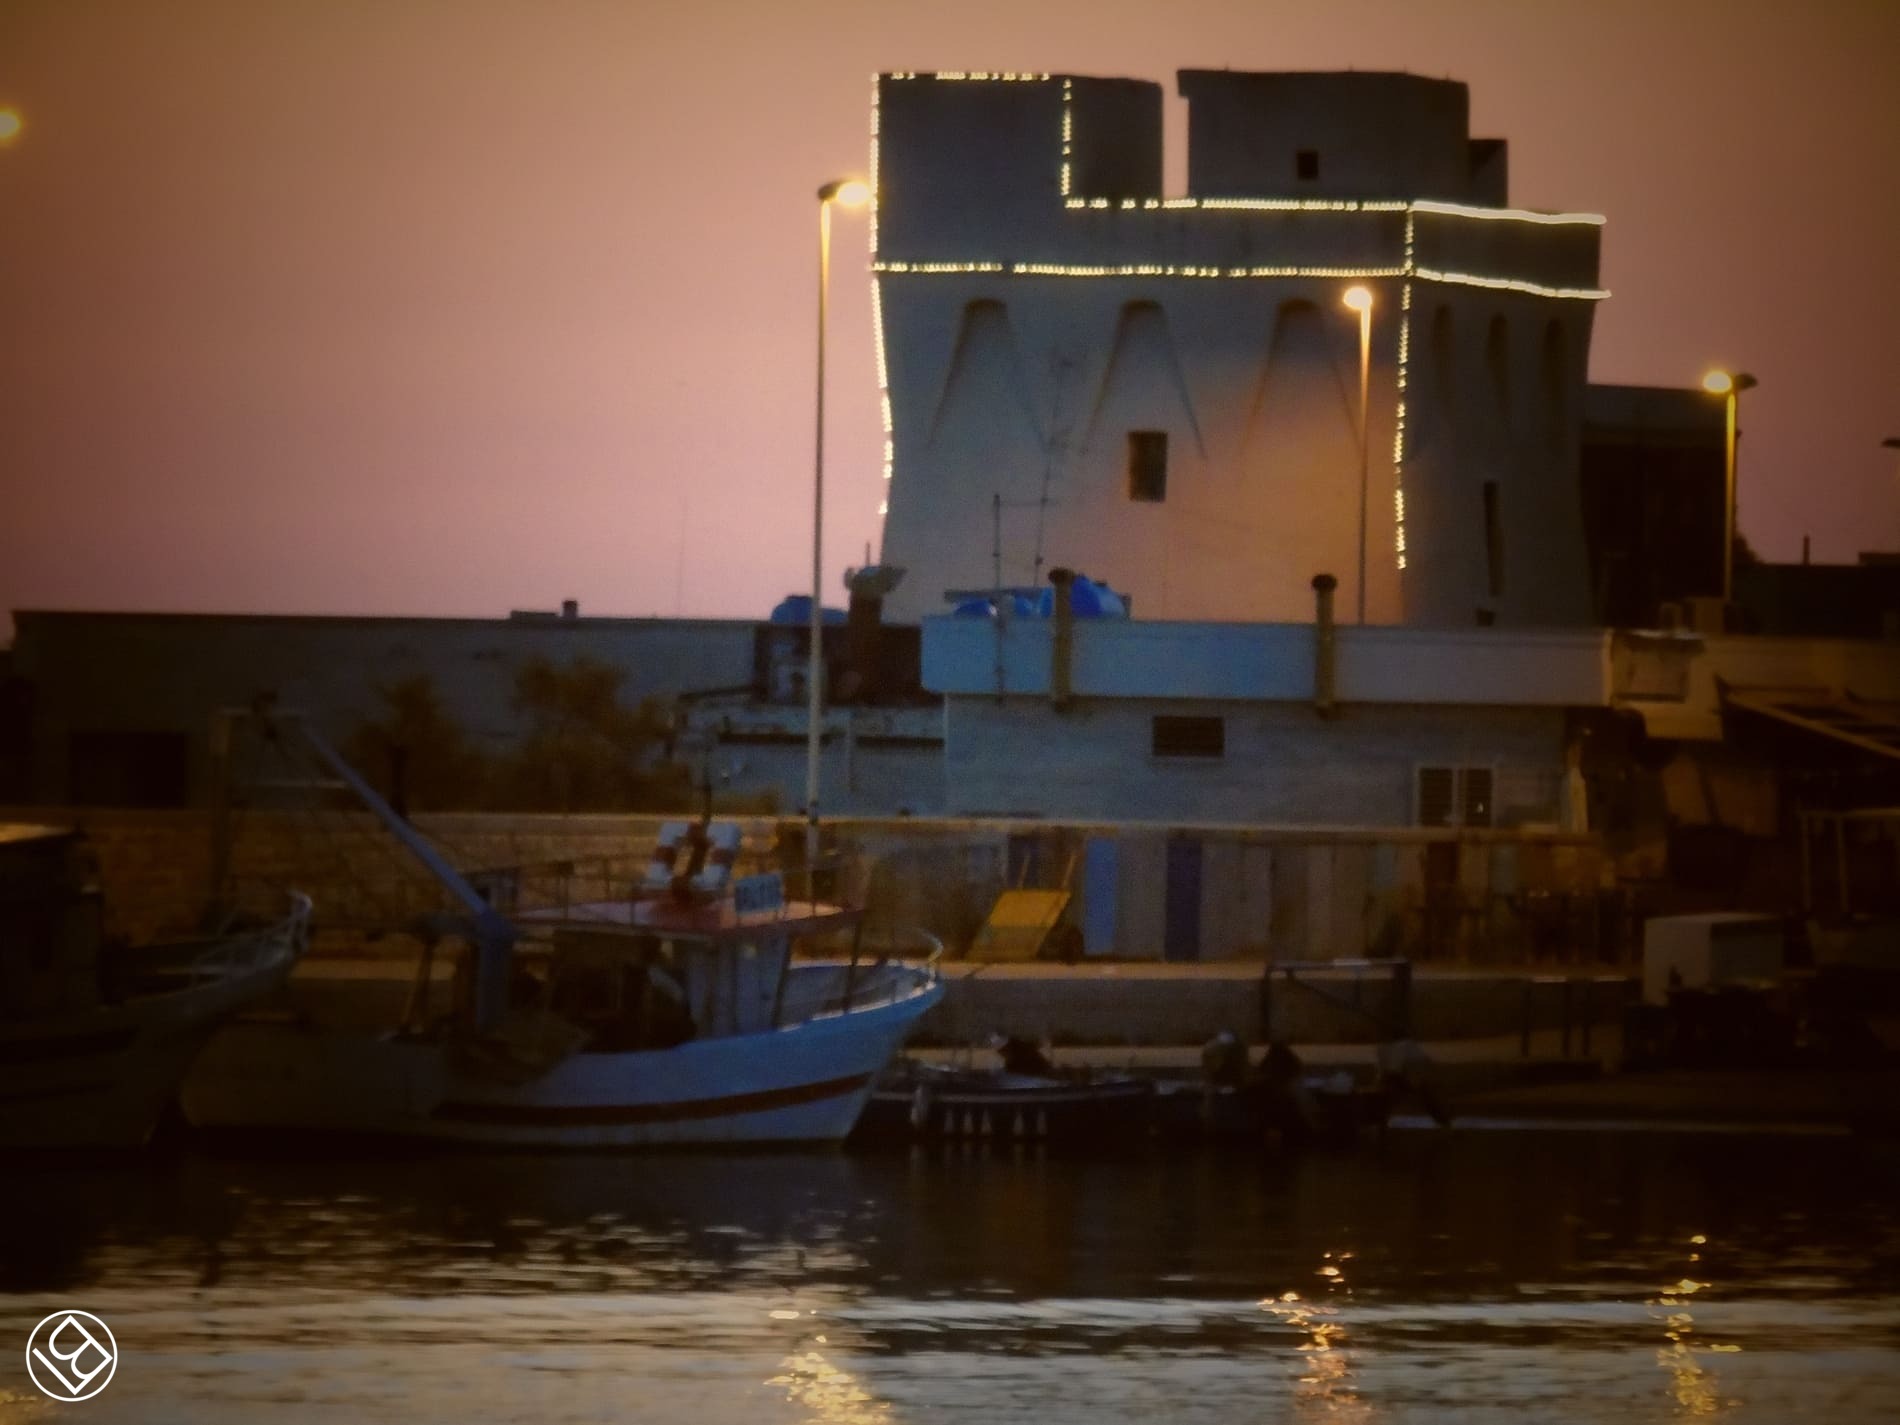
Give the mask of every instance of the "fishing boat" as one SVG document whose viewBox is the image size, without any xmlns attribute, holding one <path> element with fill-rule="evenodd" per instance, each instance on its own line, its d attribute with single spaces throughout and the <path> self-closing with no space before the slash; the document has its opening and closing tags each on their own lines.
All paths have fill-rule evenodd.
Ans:
<svg viewBox="0 0 1900 1425">
<path fill-rule="evenodd" d="M 307 943 L 310 901 L 298 894 L 286 915 L 275 923 L 216 936 L 136 947 L 113 945 L 104 934 L 102 898 L 77 831 L 29 824 L 0 826 L 0 1145 L 16 1148 L 105 1148 L 141 1146 L 151 1138 L 193 1059 L 219 1024 L 281 986 Z"/>
<path fill-rule="evenodd" d="M 929 1064 L 906 1058 L 895 1063 L 877 1083 L 853 1139 L 868 1144 L 947 1141 L 1047 1144 L 1072 1147 L 1110 1147 L 1142 1142 L 1151 1132 L 1155 1087 L 1154 1081 L 1129 1075 L 1014 1071 Z"/>
<path fill-rule="evenodd" d="M 196 1127 L 333 1132 L 512 1147 L 614 1149 L 690 1144 L 836 1143 L 850 1132 L 882 1071 L 917 1021 L 943 994 L 934 960 L 799 960 L 794 946 L 849 934 L 861 921 L 856 909 L 813 899 L 788 899 L 779 872 L 730 878 L 741 839 L 736 826 L 671 823 L 645 876 L 618 897 L 583 901 L 570 892 L 522 900 L 518 875 L 506 896 L 482 892 L 389 808 L 326 743 L 307 732 L 312 748 L 428 869 L 461 906 L 453 931 L 467 946 L 446 1013 L 412 1015 L 385 1029 L 351 1029 L 280 1016 L 236 1022 L 219 1033 L 189 1074 L 181 1097 L 186 1117 Z"/>
</svg>

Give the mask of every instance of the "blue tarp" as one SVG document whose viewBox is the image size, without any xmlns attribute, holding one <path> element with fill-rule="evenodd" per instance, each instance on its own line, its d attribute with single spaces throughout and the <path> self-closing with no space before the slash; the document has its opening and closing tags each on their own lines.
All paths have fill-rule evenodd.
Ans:
<svg viewBox="0 0 1900 1425">
<path fill-rule="evenodd" d="M 953 616 L 966 617 L 995 617 L 998 599 L 974 597 L 959 602 L 952 609 Z M 1012 617 L 1038 617 L 1039 613 L 1035 600 L 1023 593 L 1011 593 L 1002 597 L 1007 599 Z"/>
<path fill-rule="evenodd" d="M 1070 601 L 1071 610 L 1076 617 L 1101 618 L 1122 618 L 1127 616 L 1127 608 L 1121 597 L 1106 584 L 1097 582 L 1078 574 L 1071 585 Z M 1054 612 L 1054 588 L 1043 590 L 1038 602 L 1037 613 L 1044 617 L 1052 617 Z"/>
<path fill-rule="evenodd" d="M 1051 618 L 1054 612 L 1054 588 L 1046 587 L 1039 591 L 1013 590 L 994 597 L 978 596 L 962 600 L 953 607 L 952 615 L 962 617 L 994 617 L 999 602 L 1006 599 L 1012 618 Z M 1079 618 L 1127 618 L 1128 612 L 1124 599 L 1106 584 L 1078 575 L 1071 584 L 1070 601 L 1072 613 Z"/>
<path fill-rule="evenodd" d="M 775 625 L 808 626 L 810 621 L 811 599 L 805 595 L 788 595 L 771 612 L 769 622 Z M 821 623 L 826 624 L 843 624 L 848 620 L 845 610 L 826 607 L 821 609 Z"/>
</svg>

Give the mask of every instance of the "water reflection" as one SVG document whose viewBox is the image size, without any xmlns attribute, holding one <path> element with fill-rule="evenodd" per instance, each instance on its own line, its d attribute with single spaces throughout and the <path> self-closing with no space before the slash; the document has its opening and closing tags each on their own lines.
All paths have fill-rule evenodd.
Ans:
<svg viewBox="0 0 1900 1425">
<path fill-rule="evenodd" d="M 1386 1152 L 1268 1164 L 1206 1156 L 1079 1162 L 1025 1155 L 267 1158 L 195 1152 L 102 1164 L 31 1162 L 0 1178 L 0 1340 L 56 1304 L 101 1312 L 137 1356 L 97 1419 L 359 1420 L 404 1414 L 422 1420 L 620 1420 L 633 1376 L 648 1418 L 889 1422 L 956 1411 L 987 1419 L 1494 1419 L 1560 1398 L 1566 1419 L 1619 1421 L 1676 1415 L 1774 1421 L 1824 1398 L 1827 1420 L 1900 1419 L 1900 1386 L 1890 1368 L 1900 1287 L 1900 1197 L 1854 1144 L 1453 1136 L 1393 1139 Z M 0 1422 L 34 1418 L 23 1383 L 0 1377 Z"/>
<path fill-rule="evenodd" d="M 852 1373 L 837 1366 L 816 1348 L 784 1358 L 780 1372 L 766 1383 L 783 1389 L 788 1400 L 809 1413 L 809 1418 L 818 1425 L 887 1425 L 892 1418 L 889 1406 L 873 1397 Z"/>
<path fill-rule="evenodd" d="M 1740 1353 L 1741 1347 L 1732 1343 L 1702 1342 L 1696 1338 L 1696 1321 L 1689 1307 L 1690 1299 L 1710 1287 L 1711 1283 L 1684 1276 L 1664 1291 L 1651 1305 L 1662 1312 L 1664 1346 L 1657 1351 L 1657 1361 L 1670 1376 L 1671 1394 L 1678 1414 L 1709 1418 L 1740 1404 L 1738 1400 L 1724 1398 L 1715 1372 L 1701 1359 L 1704 1355 Z M 1688 1240 L 1696 1246 L 1706 1245 L 1706 1236 L 1697 1233 Z M 1701 1252 L 1689 1252 L 1687 1259 L 1691 1265 L 1701 1262 Z"/>
<path fill-rule="evenodd" d="M 1294 1369 L 1294 1403 L 1298 1417 L 1350 1422 L 1371 1419 L 1370 1407 L 1360 1397 L 1352 1378 L 1352 1364 L 1346 1348 L 1347 1329 L 1333 1306 L 1305 1301 L 1295 1292 L 1286 1292 L 1279 1299 L 1262 1302 L 1262 1307 L 1304 1338 L 1295 1346 L 1299 1354 Z"/>
</svg>

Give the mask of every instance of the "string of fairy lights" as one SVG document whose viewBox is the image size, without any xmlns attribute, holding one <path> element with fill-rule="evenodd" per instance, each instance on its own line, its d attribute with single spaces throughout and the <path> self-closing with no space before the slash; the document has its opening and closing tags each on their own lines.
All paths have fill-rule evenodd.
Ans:
<svg viewBox="0 0 1900 1425">
<path fill-rule="evenodd" d="M 1416 259 L 1418 217 L 1570 227 L 1602 227 L 1604 216 L 1582 212 L 1543 213 L 1525 209 L 1488 207 L 1432 199 L 1242 198 L 1238 197 L 1116 198 L 1082 196 L 1074 192 L 1075 110 L 1074 79 L 1061 76 L 1058 189 L 1064 210 L 1087 212 L 1171 212 L 1327 214 L 1364 213 L 1403 214 L 1402 260 L 1396 265 L 1349 266 L 1304 264 L 1244 265 L 975 260 L 885 260 L 879 256 L 878 218 L 881 80 L 873 76 L 869 237 L 875 353 L 884 433 L 881 517 L 887 515 L 895 461 L 895 436 L 886 360 L 881 280 L 885 276 L 968 276 L 1171 279 L 1398 279 L 1400 290 L 1392 467 L 1394 497 L 1394 559 L 1399 572 L 1407 568 L 1406 514 L 1404 482 L 1413 285 L 1421 281 L 1558 300 L 1599 301 L 1611 295 L 1606 288 L 1571 286 L 1421 266 Z M 1058 77 L 1039 72 L 900 71 L 882 75 L 882 80 L 1050 84 Z"/>
<path fill-rule="evenodd" d="M 1403 479 L 1409 376 L 1410 332 L 1410 316 L 1412 301 L 1412 283 L 1409 276 L 1401 282 L 1401 302 L 1398 353 L 1396 365 L 1396 392 L 1392 473 L 1394 496 L 1394 553 L 1396 570 L 1403 572 L 1407 567 L 1406 519 Z M 1409 210 L 1405 215 L 1403 265 L 1408 275 L 1415 270 L 1415 247 L 1416 231 L 1415 214 Z"/>
</svg>

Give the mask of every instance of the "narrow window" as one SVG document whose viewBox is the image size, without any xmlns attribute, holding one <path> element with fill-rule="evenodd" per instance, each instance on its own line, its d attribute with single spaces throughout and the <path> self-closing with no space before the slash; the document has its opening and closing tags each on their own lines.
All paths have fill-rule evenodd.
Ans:
<svg viewBox="0 0 1900 1425">
<path fill-rule="evenodd" d="M 1152 755 L 1159 757 L 1224 758 L 1224 719 L 1220 717 L 1158 715 L 1152 718 L 1151 745 Z"/>
<path fill-rule="evenodd" d="M 1490 827 L 1493 823 L 1493 807 L 1492 770 L 1487 767 L 1466 767 L 1461 770 L 1460 782 L 1461 804 L 1461 824 L 1468 827 Z"/>
<path fill-rule="evenodd" d="M 1417 824 L 1423 826 L 1452 826 L 1456 807 L 1454 769 L 1447 767 L 1422 767 L 1417 770 L 1415 795 Z"/>
<path fill-rule="evenodd" d="M 1167 469 L 1167 433 L 1160 431 L 1129 431 L 1128 436 L 1128 493 L 1131 500 L 1145 502 L 1161 502 L 1165 500 Z"/>
<path fill-rule="evenodd" d="M 1296 152 L 1296 175 L 1299 180 L 1312 181 L 1319 179 L 1319 156 L 1317 150 L 1303 149 Z"/>
<path fill-rule="evenodd" d="M 1485 550 L 1488 588 L 1491 598 L 1502 597 L 1504 584 L 1504 559 L 1503 536 L 1499 505 L 1499 487 L 1497 481 L 1485 481 L 1482 486 Z"/>
</svg>

